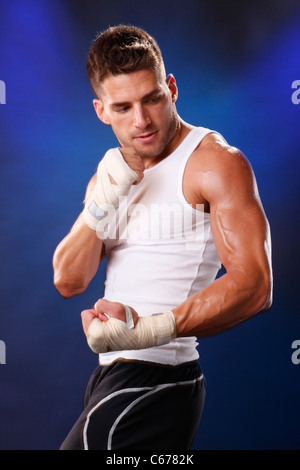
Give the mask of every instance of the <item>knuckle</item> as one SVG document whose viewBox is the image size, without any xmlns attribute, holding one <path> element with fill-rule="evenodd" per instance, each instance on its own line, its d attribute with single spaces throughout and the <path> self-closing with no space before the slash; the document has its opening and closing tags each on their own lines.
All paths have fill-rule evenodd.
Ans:
<svg viewBox="0 0 300 470">
<path fill-rule="evenodd" d="M 120 303 L 116 303 L 116 313 L 120 315 L 122 315 L 125 311 L 125 310 L 124 306 Z"/>
</svg>

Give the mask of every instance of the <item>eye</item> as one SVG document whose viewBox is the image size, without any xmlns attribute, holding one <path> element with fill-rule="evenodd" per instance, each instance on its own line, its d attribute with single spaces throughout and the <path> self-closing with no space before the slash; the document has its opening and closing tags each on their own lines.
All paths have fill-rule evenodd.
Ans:
<svg viewBox="0 0 300 470">
<path fill-rule="evenodd" d="M 117 113 L 124 113 L 128 111 L 129 110 L 129 106 L 126 106 L 118 108 L 115 110 Z"/>
<path fill-rule="evenodd" d="M 153 104 L 157 103 L 160 99 L 160 96 L 155 96 L 151 98 L 148 100 L 148 101 Z"/>
</svg>

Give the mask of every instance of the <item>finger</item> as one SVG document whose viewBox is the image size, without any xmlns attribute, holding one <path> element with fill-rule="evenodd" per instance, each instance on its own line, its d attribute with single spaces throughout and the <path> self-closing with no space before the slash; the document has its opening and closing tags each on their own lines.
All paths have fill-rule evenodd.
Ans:
<svg viewBox="0 0 300 470">
<path fill-rule="evenodd" d="M 119 149 L 123 156 L 125 155 L 123 154 L 133 155 L 137 155 L 134 147 L 119 147 Z"/>
<path fill-rule="evenodd" d="M 81 316 L 82 320 L 86 321 L 90 320 L 91 321 L 96 315 L 97 317 L 97 311 L 96 313 L 95 309 L 86 309 L 81 312 Z"/>
<path fill-rule="evenodd" d="M 126 321 L 126 313 L 125 308 L 123 304 L 119 302 L 112 302 L 106 299 L 100 299 L 95 303 L 95 308 L 99 314 L 100 316 L 100 313 L 105 315 L 106 313 L 109 317 L 113 317 L 122 321 Z"/>
<path fill-rule="evenodd" d="M 98 317 L 102 322 L 105 322 L 109 320 L 109 316 L 108 314 L 99 312 Z"/>
<path fill-rule="evenodd" d="M 94 305 L 94 309 L 98 311 L 96 312 L 100 312 L 101 308 L 102 304 L 103 306 L 103 300 L 105 300 L 101 298 L 97 300 Z"/>
<path fill-rule="evenodd" d="M 134 171 L 139 171 L 143 172 L 145 169 L 144 161 L 139 159 L 141 159 L 143 158 L 138 156 L 136 157 L 130 157 L 126 159 L 126 161 L 127 165 L 131 167 Z"/>
<path fill-rule="evenodd" d="M 144 161 L 142 158 L 142 157 L 137 156 L 135 157 L 131 157 L 126 160 L 127 165 L 137 174 L 137 180 L 132 184 L 137 184 L 142 180 L 144 176 L 144 172 L 145 168 Z"/>
<path fill-rule="evenodd" d="M 113 308 L 113 302 L 111 302 L 105 299 L 101 298 L 94 304 L 94 309 L 96 310 L 97 314 L 97 315 L 101 321 L 107 321 L 108 318 L 112 308 Z"/>
<path fill-rule="evenodd" d="M 97 314 L 97 312 L 93 309 L 89 309 L 81 312 L 81 317 L 83 329 L 85 334 L 87 334 L 88 329 L 90 325 L 90 324 Z"/>
<path fill-rule="evenodd" d="M 137 180 L 132 184 L 135 185 L 136 185 L 140 183 L 144 177 L 144 175 L 143 171 L 139 171 L 135 170 L 133 171 L 137 171 L 136 172 L 138 176 Z"/>
<path fill-rule="evenodd" d="M 124 160 L 131 169 L 136 173 L 138 177 L 137 180 L 132 184 L 136 185 L 140 183 L 144 176 L 144 172 L 145 168 L 144 159 L 139 155 L 138 155 L 133 147 L 123 147 L 121 148 L 120 149 L 120 153 L 121 151 Z"/>
<path fill-rule="evenodd" d="M 120 148 L 120 151 L 124 159 L 127 163 L 131 165 L 135 165 L 136 169 L 139 170 L 144 170 L 144 161 L 143 157 L 142 157 L 136 153 L 136 150 L 132 147 L 123 147 L 125 148 Z"/>
</svg>

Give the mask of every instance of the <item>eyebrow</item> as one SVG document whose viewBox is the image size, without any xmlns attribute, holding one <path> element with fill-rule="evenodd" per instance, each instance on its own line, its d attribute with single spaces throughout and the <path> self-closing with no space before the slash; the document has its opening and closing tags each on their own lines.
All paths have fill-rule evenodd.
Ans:
<svg viewBox="0 0 300 470">
<path fill-rule="evenodd" d="M 141 100 L 144 101 L 156 95 L 157 95 L 161 94 L 162 90 L 158 88 L 150 92 L 143 96 Z M 126 102 L 120 102 L 112 103 L 111 102 L 110 107 L 115 109 L 120 108 L 126 106 L 127 106 L 131 103 L 128 101 L 124 101 Z"/>
</svg>

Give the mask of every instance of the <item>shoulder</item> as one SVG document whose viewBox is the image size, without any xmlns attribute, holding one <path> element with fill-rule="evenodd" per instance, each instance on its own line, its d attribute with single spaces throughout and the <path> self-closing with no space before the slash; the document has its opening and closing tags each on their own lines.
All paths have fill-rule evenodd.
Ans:
<svg viewBox="0 0 300 470">
<path fill-rule="evenodd" d="M 235 192 L 253 191 L 255 184 L 254 174 L 250 163 L 241 150 L 228 144 L 222 136 L 216 133 L 211 133 L 206 136 L 196 149 L 191 156 L 189 164 L 189 172 L 193 175 L 193 184 L 197 186 L 198 190 L 207 201 L 214 197 L 223 197 L 225 193 L 227 195 L 234 191 Z"/>
<path fill-rule="evenodd" d="M 195 165 L 204 169 L 221 170 L 232 169 L 236 167 L 250 168 L 250 164 L 246 157 L 241 150 L 228 144 L 222 136 L 214 132 L 207 135 L 195 150 L 192 156 Z"/>
</svg>

